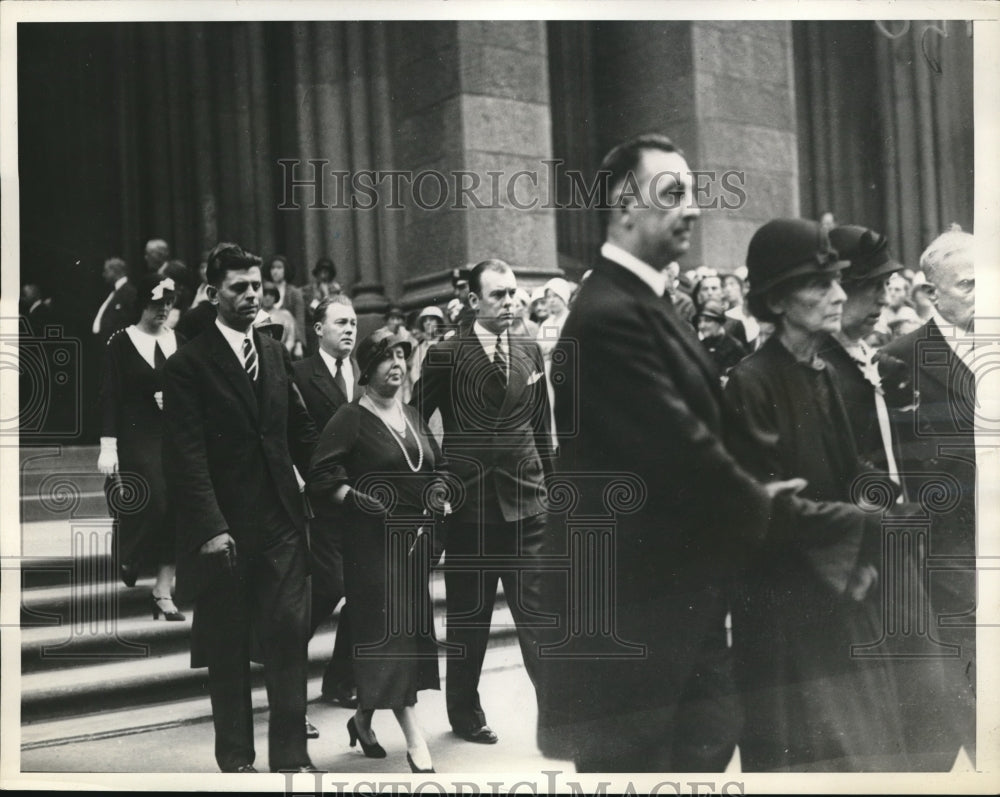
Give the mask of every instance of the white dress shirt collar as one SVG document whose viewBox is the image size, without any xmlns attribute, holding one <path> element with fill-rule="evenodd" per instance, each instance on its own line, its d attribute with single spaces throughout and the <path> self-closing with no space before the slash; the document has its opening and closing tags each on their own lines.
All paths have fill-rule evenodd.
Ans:
<svg viewBox="0 0 1000 797">
<path fill-rule="evenodd" d="M 498 334 L 488 331 L 478 320 L 473 323 L 473 329 L 491 362 L 494 356 Z M 509 340 L 507 331 L 506 330 L 499 335 L 503 342 L 505 353 L 509 352 Z"/>
<path fill-rule="evenodd" d="M 341 358 L 341 372 L 346 388 L 348 401 L 353 400 L 354 384 L 354 375 L 350 357 Z M 335 358 L 321 348 L 318 351 L 331 376 L 335 378 L 337 367 Z"/>
<path fill-rule="evenodd" d="M 650 287 L 657 296 L 662 297 L 666 291 L 667 277 L 665 272 L 656 269 L 610 241 L 605 241 L 601 248 L 601 256 L 608 260 L 612 261 L 628 270 Z"/>
<path fill-rule="evenodd" d="M 493 363 L 497 343 L 498 335 L 487 330 L 478 320 L 473 323 L 473 329 L 485 352 L 488 359 Z M 506 367 L 506 378 L 509 379 L 510 369 L 510 341 L 507 329 L 506 330 L 499 335 L 502 341 L 503 351 Z"/>
<path fill-rule="evenodd" d="M 253 329 L 252 325 L 244 334 L 229 327 L 222 323 L 220 319 L 216 316 L 215 324 L 235 354 L 242 366 L 244 361 L 243 354 L 243 344 L 244 340 L 249 339 L 254 350 L 256 349 L 253 338 Z"/>
</svg>

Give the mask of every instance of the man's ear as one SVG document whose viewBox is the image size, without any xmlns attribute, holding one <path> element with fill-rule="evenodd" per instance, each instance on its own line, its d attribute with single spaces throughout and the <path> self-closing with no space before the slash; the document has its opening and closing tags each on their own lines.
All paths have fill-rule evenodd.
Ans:
<svg viewBox="0 0 1000 797">
<path fill-rule="evenodd" d="M 478 310 L 480 300 L 477 294 L 471 291 L 470 291 L 468 295 L 469 306 L 474 310 Z"/>
<path fill-rule="evenodd" d="M 219 292 L 217 287 L 213 285 L 208 285 L 206 288 L 206 295 L 208 299 L 213 305 L 217 305 L 219 300 Z"/>
</svg>

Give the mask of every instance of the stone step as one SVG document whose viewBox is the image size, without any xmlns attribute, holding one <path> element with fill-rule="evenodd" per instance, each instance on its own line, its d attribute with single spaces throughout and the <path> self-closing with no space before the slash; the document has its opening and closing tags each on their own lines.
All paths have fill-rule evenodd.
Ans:
<svg viewBox="0 0 1000 797">
<path fill-rule="evenodd" d="M 64 659 L 71 666 L 22 672 L 20 682 L 22 723 L 48 721 L 95 712 L 114 711 L 207 696 L 206 669 L 190 669 L 190 656 L 188 647 L 163 649 L 151 643 L 146 654 L 120 659 Z M 321 676 L 331 654 L 334 642 L 333 624 L 320 628 L 309 644 L 309 677 Z M 507 645 L 516 643 L 516 631 L 508 609 L 497 606 L 490 633 L 491 645 Z M 438 611 L 436 621 L 438 640 L 444 640 L 443 615 Z M 255 688 L 263 685 L 261 667 L 253 665 Z M 160 624 L 189 628 L 188 623 L 164 623 Z"/>
</svg>

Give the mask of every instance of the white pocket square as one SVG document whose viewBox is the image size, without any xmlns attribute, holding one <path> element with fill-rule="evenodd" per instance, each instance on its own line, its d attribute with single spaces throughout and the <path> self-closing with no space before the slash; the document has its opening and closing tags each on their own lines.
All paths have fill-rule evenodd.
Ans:
<svg viewBox="0 0 1000 797">
<path fill-rule="evenodd" d="M 527 386 L 533 384 L 543 377 L 543 372 L 535 372 L 530 375 L 526 382 Z"/>
</svg>

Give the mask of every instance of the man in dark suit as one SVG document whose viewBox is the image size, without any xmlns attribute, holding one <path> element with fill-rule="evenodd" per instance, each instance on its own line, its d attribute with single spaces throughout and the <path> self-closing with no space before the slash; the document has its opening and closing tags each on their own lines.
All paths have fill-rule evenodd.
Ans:
<svg viewBox="0 0 1000 797">
<path fill-rule="evenodd" d="M 962 745 L 974 762 L 976 722 L 976 646 L 975 501 L 976 471 L 975 426 L 976 416 L 975 351 L 973 333 L 975 302 L 975 275 L 972 234 L 953 229 L 939 236 L 921 256 L 920 265 L 933 289 L 934 314 L 925 325 L 885 346 L 884 352 L 905 362 L 918 397 L 916 409 L 895 416 L 900 439 L 902 480 L 912 501 L 933 485 L 940 489 L 931 495 L 946 497 L 931 508 L 927 557 L 932 569 L 929 581 L 932 613 L 929 625 L 931 636 L 939 642 L 956 646 L 957 689 L 948 709 L 952 715 L 930 719 L 936 732 L 927 735 L 934 747 L 918 751 L 932 754 L 930 768 L 948 770 Z M 935 559 L 948 569 L 934 569 Z"/>
<path fill-rule="evenodd" d="M 112 290 L 100 307 L 92 324 L 92 330 L 102 348 L 113 333 L 127 326 L 135 321 L 136 288 L 128 281 L 126 262 L 120 258 L 114 257 L 107 259 L 104 263 L 102 277 Z"/>
<path fill-rule="evenodd" d="M 679 317 L 667 290 L 666 266 L 688 250 L 693 222 L 699 217 L 688 163 L 665 136 L 645 134 L 615 147 L 604 159 L 601 212 L 606 234 L 599 261 L 581 288 L 553 355 L 556 427 L 560 432 L 559 478 L 575 485 L 579 503 L 571 512 L 595 525 L 615 523 L 595 544 L 589 529 L 553 522 L 548 530 L 545 553 L 557 558 L 590 549 L 590 558 L 572 559 L 571 572 L 547 579 L 543 609 L 562 618 L 559 630 L 540 651 L 539 744 L 545 755 L 574 759 L 579 771 L 722 771 L 730 761 L 740 727 L 740 707 L 735 695 L 725 627 L 727 573 L 745 545 L 760 541 L 769 531 L 776 495 L 802 487 L 801 480 L 761 485 L 737 465 L 722 443 L 728 421 L 717 371 L 691 327 Z M 599 487 L 617 480 L 632 485 L 630 499 Z"/>
<path fill-rule="evenodd" d="M 260 259 L 227 242 L 213 248 L 208 265 L 209 294 L 219 311 L 214 325 L 167 360 L 164 392 L 164 464 L 178 518 L 177 597 L 193 601 L 192 666 L 208 666 L 217 764 L 225 772 L 252 772 L 255 757 L 250 672 L 250 657 L 262 662 L 270 709 L 269 762 L 271 770 L 313 771 L 306 749 L 305 720 L 309 600 L 305 512 L 293 466 L 305 473 L 318 436 L 293 380 L 290 358 L 280 343 L 253 330 L 261 286 Z"/>
<path fill-rule="evenodd" d="M 364 393 L 364 387 L 358 384 L 360 370 L 352 355 L 357 339 L 357 318 L 351 300 L 342 294 L 335 294 L 322 300 L 313 312 L 313 330 L 318 338 L 319 348 L 315 354 L 293 364 L 295 380 L 306 406 L 318 429 L 322 430 L 340 407 Z M 342 551 L 342 514 L 332 502 L 323 503 L 316 501 L 313 505 L 315 516 L 310 523 L 310 545 L 312 580 L 311 636 L 330 615 L 345 594 Z M 357 700 L 351 661 L 351 636 L 347 605 L 341 609 L 334 651 L 323 676 L 322 694 L 323 700 L 349 708 L 357 708 Z"/>
<path fill-rule="evenodd" d="M 446 697 L 449 720 L 455 733 L 470 742 L 493 744 L 498 738 L 488 726 L 477 692 L 499 580 L 514 618 L 528 675 L 534 677 L 537 641 L 538 574 L 530 571 L 541 544 L 546 520 L 544 475 L 550 471 L 552 452 L 548 403 L 543 360 L 538 344 L 509 336 L 517 287 L 515 274 L 503 260 L 486 260 L 476 265 L 469 274 L 469 299 L 476 321 L 428 350 L 421 376 L 413 392 L 413 403 L 427 420 L 440 409 L 444 430 L 443 451 L 452 473 L 463 482 L 465 495 L 448 524 L 445 572 L 448 652 Z"/>
</svg>

